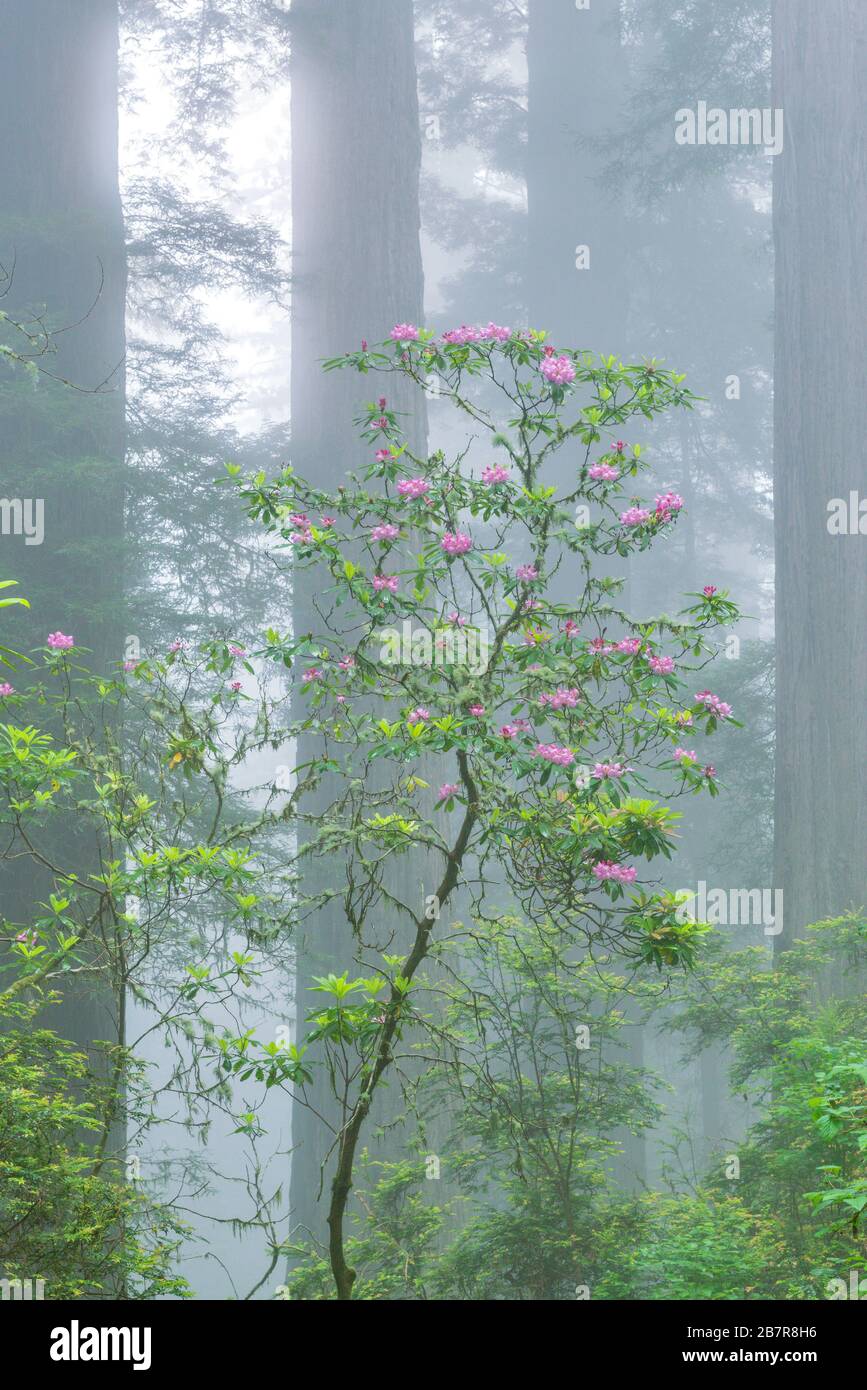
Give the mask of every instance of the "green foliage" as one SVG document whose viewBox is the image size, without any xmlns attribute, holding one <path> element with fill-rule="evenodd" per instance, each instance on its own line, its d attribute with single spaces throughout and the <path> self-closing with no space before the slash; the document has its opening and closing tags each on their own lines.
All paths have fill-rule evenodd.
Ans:
<svg viewBox="0 0 867 1390">
<path fill-rule="evenodd" d="M 103 1136 L 107 1116 L 116 1110 L 111 1085 L 99 1080 L 89 1059 L 37 1019 L 58 1000 L 55 994 L 23 1004 L 0 994 L 0 1275 L 23 1280 L 45 1279 L 47 1299 L 73 1299 L 103 1296 L 143 1298 L 187 1294 L 186 1281 L 172 1273 L 173 1261 L 184 1230 L 181 1222 L 126 1181 L 121 1158 L 102 1162 L 92 1140 Z"/>
</svg>

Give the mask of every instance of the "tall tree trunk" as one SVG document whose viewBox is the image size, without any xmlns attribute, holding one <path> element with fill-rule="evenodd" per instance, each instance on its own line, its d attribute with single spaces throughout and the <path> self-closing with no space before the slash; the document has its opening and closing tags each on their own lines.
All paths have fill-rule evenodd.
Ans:
<svg viewBox="0 0 867 1390">
<path fill-rule="evenodd" d="M 2 537 L 3 576 L 18 579 L 33 608 L 19 614 L 13 635 L 24 647 L 44 644 L 47 633 L 59 628 L 93 651 L 87 662 L 97 670 L 123 659 L 122 554 L 123 523 L 125 247 L 118 179 L 118 20 L 115 0 L 0 0 L 0 122 L 5 133 L 0 150 L 0 261 L 13 275 L 3 308 L 19 320 L 41 314 L 48 329 L 62 330 L 43 365 L 76 388 L 44 376 L 33 384 L 21 371 L 3 371 L 0 418 L 3 446 L 3 496 L 44 501 L 44 541 L 27 546 L 22 537 Z M 119 1013 L 112 988 L 99 984 L 85 994 L 83 986 L 66 989 L 64 1004 L 51 1014 L 51 1026 L 80 1044 L 117 1037 Z M 29 862 L 4 892 L 4 910 L 9 919 L 27 921 L 52 882 Z M 83 876 L 90 872 L 95 846 L 80 841 L 69 825 L 53 837 L 49 851 Z M 22 670 L 15 683 L 27 683 Z"/>
<path fill-rule="evenodd" d="M 547 330 L 556 346 L 579 347 L 595 354 L 625 355 L 629 290 L 622 201 L 601 180 L 604 161 L 603 143 L 612 126 L 611 90 L 624 90 L 627 66 L 621 42 L 619 9 L 597 4 L 584 11 L 559 0 L 529 0 L 527 44 L 528 80 L 528 148 L 527 155 L 528 253 L 526 295 L 532 326 Z M 644 1172 L 644 1139 L 624 1132 L 618 1136 L 625 1151 L 620 1176 L 625 1182 Z M 627 1031 L 625 1063 L 641 1067 L 644 1053 L 641 1031 L 637 1025 Z M 627 578 L 624 600 L 628 605 L 629 563 L 613 561 L 604 570 Z M 568 563 L 559 581 L 564 600 L 575 593 Z M 563 467 L 572 468 L 572 461 L 563 457 Z"/>
<path fill-rule="evenodd" d="M 622 92 L 626 69 L 617 7 L 595 4 L 583 11 L 562 0 L 529 0 L 527 48 L 528 76 L 528 150 L 527 154 L 528 244 L 527 299 L 534 326 L 548 329 L 556 343 L 603 353 L 625 353 L 626 283 L 622 215 L 615 193 L 598 182 L 605 162 L 600 142 L 610 133 L 612 122 L 612 90 Z M 582 247 L 589 249 L 589 265 L 581 269 L 576 265 Z"/>
<path fill-rule="evenodd" d="M 862 711 L 867 680 L 867 534 L 832 535 L 827 526 L 831 499 L 867 498 L 864 440 L 867 436 L 867 279 L 867 143 L 864 126 L 864 80 L 867 67 L 867 7 L 859 0 L 776 0 L 773 25 L 774 106 L 784 110 L 784 150 L 775 160 L 774 203 L 776 261 L 775 460 L 776 621 L 776 727 L 775 884 L 785 892 L 785 931 L 775 942 L 783 950 L 805 924 L 867 903 L 864 832 L 867 821 L 867 722 Z"/>
<path fill-rule="evenodd" d="M 421 155 L 412 0 L 293 0 L 292 115 L 293 248 L 292 453 L 295 469 L 324 487 L 336 488 L 348 472 L 369 461 L 372 451 L 358 440 L 351 423 L 362 403 L 379 389 L 370 379 L 342 372 L 323 377 L 320 359 L 385 337 L 396 322 L 422 322 L 423 279 L 419 237 L 419 171 Z M 325 1203 L 319 1202 L 320 1168 L 332 1138 L 310 1109 L 294 1106 L 291 1202 L 296 1233 L 324 1240 Z M 337 901 L 302 924 L 299 931 L 296 1004 L 299 1032 L 312 999 L 308 989 L 313 975 L 350 966 L 353 943 Z M 403 420 L 412 448 L 423 449 L 426 431 L 425 413 L 416 393 L 389 377 L 389 405 L 408 414 Z M 311 593 L 302 577 L 296 590 L 293 620 L 296 633 L 320 628 Z M 334 1123 L 336 1111 L 325 1076 L 318 1076 L 310 1097 L 316 1110 Z M 334 880 L 325 867 L 305 869 L 304 894 L 315 893 Z M 297 755 L 302 764 L 318 750 L 302 742 Z M 403 899 L 414 902 L 421 886 L 407 883 Z M 407 866 L 419 876 L 419 865 Z"/>
</svg>

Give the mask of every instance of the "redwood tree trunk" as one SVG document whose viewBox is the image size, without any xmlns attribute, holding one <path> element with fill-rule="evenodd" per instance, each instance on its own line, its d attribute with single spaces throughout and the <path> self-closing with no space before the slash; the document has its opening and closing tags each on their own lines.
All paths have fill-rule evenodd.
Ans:
<svg viewBox="0 0 867 1390">
<path fill-rule="evenodd" d="M 864 442 L 867 437 L 867 139 L 864 120 L 864 77 L 867 64 L 867 9 L 861 0 L 777 0 L 774 15 L 774 106 L 784 108 L 784 150 L 775 160 L 776 330 L 775 397 L 776 682 L 775 884 L 784 891 L 785 928 L 776 945 L 784 948 L 805 924 L 867 903 L 864 842 L 867 819 L 867 720 L 863 717 L 867 677 L 867 535 L 829 535 L 828 503 L 856 492 L 867 498 Z"/>
<path fill-rule="evenodd" d="M 122 549 L 123 542 L 125 246 L 118 178 L 118 18 L 115 0 L 0 0 L 0 123 L 5 135 L 0 147 L 0 259 L 13 276 L 2 309 L 19 320 L 41 314 L 48 329 L 61 331 L 43 365 L 77 389 L 44 376 L 35 385 L 19 370 L 2 369 L 0 425 L 3 443 L 1 490 L 3 497 L 44 500 L 44 541 L 28 546 L 21 537 L 2 537 L 2 577 L 15 578 L 33 607 L 11 612 L 8 641 L 20 650 L 45 642 L 46 634 L 59 628 L 92 652 L 86 663 L 98 671 L 123 660 Z M 95 1039 L 116 1040 L 120 1016 L 114 989 L 102 979 L 92 987 L 71 983 L 48 1025 L 86 1048 Z M 23 857 L 13 869 L 4 869 L 4 909 L 9 920 L 31 921 L 54 881 Z M 95 844 L 67 823 L 42 844 L 58 862 L 84 876 L 95 866 Z M 14 679 L 19 688 L 29 679 L 24 669 Z"/>
<path fill-rule="evenodd" d="M 331 489 L 372 457 L 370 448 L 359 442 L 351 421 L 365 401 L 381 393 L 378 379 L 341 371 L 323 377 L 320 360 L 387 336 L 395 322 L 422 322 L 423 280 L 419 236 L 419 173 L 421 153 L 412 0 L 294 0 L 292 12 L 293 347 L 292 352 L 292 462 L 298 472 Z M 291 1202 L 297 1237 L 309 1231 L 324 1242 L 326 1202 L 317 1202 L 321 1163 L 331 1142 L 328 1132 L 309 1110 L 294 1106 Z M 296 1003 L 299 1033 L 313 997 L 308 990 L 312 975 L 349 967 L 353 942 L 337 901 L 302 924 L 299 934 Z M 386 382 L 389 405 L 408 413 L 403 423 L 413 448 L 423 448 L 426 421 L 416 393 L 391 376 Z M 296 592 L 293 620 L 296 633 L 320 628 L 303 575 Z M 310 1097 L 318 1111 L 334 1121 L 336 1112 L 325 1076 L 319 1074 Z M 336 867 L 305 868 L 304 894 L 333 885 Z M 297 754 L 302 763 L 317 750 L 302 743 Z M 405 894 L 418 894 L 409 884 Z"/>
</svg>

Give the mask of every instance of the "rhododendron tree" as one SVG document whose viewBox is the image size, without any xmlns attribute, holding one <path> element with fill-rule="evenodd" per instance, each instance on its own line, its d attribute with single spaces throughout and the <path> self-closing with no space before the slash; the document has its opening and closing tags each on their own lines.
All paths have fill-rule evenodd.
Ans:
<svg viewBox="0 0 867 1390">
<path fill-rule="evenodd" d="M 326 369 L 402 376 L 454 403 L 473 433 L 457 457 L 415 455 L 385 394 L 365 406 L 356 423 L 371 449 L 369 466 L 332 494 L 287 466 L 279 477 L 244 479 L 230 466 L 249 512 L 287 552 L 318 600 L 319 630 L 285 635 L 272 630 L 259 654 L 298 673 L 294 715 L 285 737 L 319 735 L 322 751 L 296 774 L 331 797 L 328 810 L 305 813 L 303 796 L 295 800 L 300 822 L 311 817 L 303 856 L 328 856 L 334 887 L 298 903 L 299 913 L 340 910 L 346 921 L 346 955 L 315 987 L 323 1002 L 310 1012 L 303 1067 L 326 1064 L 341 1105 L 329 1201 L 330 1258 L 338 1299 L 350 1299 L 354 1277 L 344 1253 L 344 1220 L 361 1136 L 377 1089 L 396 1065 L 396 1049 L 407 1027 L 426 1023 L 415 986 L 450 903 L 460 891 L 481 925 L 514 908 L 528 924 L 556 922 L 566 950 L 578 947 L 591 959 L 609 953 L 664 969 L 693 965 L 704 925 L 678 920 L 676 895 L 660 891 L 652 861 L 672 854 L 678 815 L 656 797 L 718 791 L 711 768 L 679 746 L 686 725 L 694 738 L 736 721 L 721 697 L 691 693 L 719 628 L 737 620 L 737 607 L 713 586 L 689 596 L 681 614 L 634 621 L 620 606 L 622 581 L 600 574 L 599 557 L 643 551 L 675 526 L 683 501 L 665 490 L 646 503 L 648 464 L 639 441 L 628 445 L 618 434 L 694 401 L 682 378 L 652 362 L 634 366 L 547 344 L 544 332 L 464 327 L 442 335 L 400 323 L 385 342 L 327 362 Z M 404 902 L 386 883 L 390 861 L 409 854 L 440 863 L 434 891 L 419 902 Z M 269 1084 L 296 1078 L 263 1048 L 256 1059 Z M 453 635 L 484 637 L 485 663 L 472 663 Z M 250 1064 L 251 1039 L 245 1036 L 223 1059 L 228 1070 Z M 385 634 L 408 624 L 411 651 L 398 661 Z M 423 637 L 439 642 L 452 631 L 449 660 L 428 661 Z M 558 487 L 550 464 L 563 451 L 570 461 L 570 483 Z M 422 775 L 432 761 L 444 776 L 438 792 Z M 556 575 L 558 595 L 568 577 L 570 601 L 550 595 Z"/>
</svg>

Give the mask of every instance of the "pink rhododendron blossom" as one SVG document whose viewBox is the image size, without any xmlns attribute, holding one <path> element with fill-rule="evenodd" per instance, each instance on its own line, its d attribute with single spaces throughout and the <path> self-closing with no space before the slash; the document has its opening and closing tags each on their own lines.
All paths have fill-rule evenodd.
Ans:
<svg viewBox="0 0 867 1390">
<path fill-rule="evenodd" d="M 471 550 L 473 543 L 471 537 L 467 534 L 459 531 L 454 533 L 446 532 L 440 543 L 441 549 L 447 554 L 453 556 L 465 554 Z"/>
<path fill-rule="evenodd" d="M 580 629 L 574 620 L 567 620 L 563 630 L 565 636 L 570 639 L 576 636 L 580 633 Z"/>
<path fill-rule="evenodd" d="M 613 446 L 613 450 L 619 454 L 623 454 L 626 446 L 624 441 L 616 441 Z"/>
<path fill-rule="evenodd" d="M 694 723 L 694 719 L 691 713 L 680 711 L 675 716 L 674 723 L 681 727 L 691 727 Z"/>
<path fill-rule="evenodd" d="M 628 772 L 633 770 L 630 768 L 625 768 L 619 763 L 612 764 L 606 763 L 597 763 L 594 767 L 592 777 L 599 779 L 620 779 Z"/>
<path fill-rule="evenodd" d="M 381 411 L 385 411 L 387 404 L 387 398 L 380 396 L 378 404 Z"/>
<path fill-rule="evenodd" d="M 679 762 L 681 762 L 685 759 L 695 762 L 696 760 L 696 752 L 693 750 L 688 750 L 681 747 L 677 747 L 674 752 L 674 759 Z"/>
<path fill-rule="evenodd" d="M 733 711 L 731 706 L 709 691 L 703 691 L 696 694 L 696 701 L 703 705 L 720 719 L 724 720 L 731 716 Z"/>
<path fill-rule="evenodd" d="M 290 524 L 298 529 L 307 529 L 310 524 L 308 516 L 304 513 L 292 513 L 289 517 Z"/>
<path fill-rule="evenodd" d="M 489 322 L 486 328 L 481 331 L 484 339 L 495 341 L 504 342 L 509 340 L 511 336 L 511 328 L 499 325 Z"/>
<path fill-rule="evenodd" d="M 335 524 L 336 518 L 329 515 L 324 515 L 320 517 L 320 523 L 324 529 L 329 529 Z"/>
<path fill-rule="evenodd" d="M 646 509 L 634 506 L 621 513 L 620 520 L 621 524 L 627 526 L 638 526 L 646 524 L 650 519 L 650 512 Z"/>
<path fill-rule="evenodd" d="M 669 521 L 673 512 L 679 511 L 683 506 L 683 500 L 677 493 L 669 492 L 663 495 L 657 496 L 655 510 L 657 518 L 664 522 Z"/>
<path fill-rule="evenodd" d="M 49 634 L 46 640 L 49 647 L 56 650 L 63 650 L 71 648 L 75 645 L 73 636 L 64 634 L 58 631 L 54 633 Z"/>
<path fill-rule="evenodd" d="M 524 602 L 522 606 L 522 612 L 532 612 L 538 610 L 543 606 L 540 600 L 529 596 Z"/>
<path fill-rule="evenodd" d="M 0 684 L 0 697 L 6 697 L 14 693 L 14 689 L 12 685 L 7 682 Z"/>
<path fill-rule="evenodd" d="M 626 638 L 620 640 L 614 644 L 613 650 L 619 653 L 623 653 L 631 655 L 636 655 L 641 649 L 641 638 Z"/>
<path fill-rule="evenodd" d="M 474 704 L 469 707 L 469 712 L 475 717 L 481 717 L 485 715 L 485 706 L 481 704 Z"/>
<path fill-rule="evenodd" d="M 612 880 L 623 883 L 633 883 L 637 876 L 637 870 L 633 867 L 627 867 L 607 861 L 601 861 L 594 866 L 593 871 L 594 876 L 601 882 Z"/>
<path fill-rule="evenodd" d="M 574 754 L 571 749 L 554 744 L 545 744 L 539 743 L 534 750 L 534 755 L 556 765 L 567 766 L 574 761 Z"/>
<path fill-rule="evenodd" d="M 569 358 L 565 356 L 556 357 L 552 356 L 542 363 L 541 372 L 548 382 L 555 385 L 569 384 L 575 380 L 576 372 L 573 364 Z"/>
<path fill-rule="evenodd" d="M 390 449 L 383 448 L 376 452 L 375 457 L 377 462 L 383 462 L 390 459 L 392 456 Z"/>
<path fill-rule="evenodd" d="M 189 643 L 184 639 L 176 639 L 168 648 L 168 653 L 176 653 L 182 651 L 186 651 L 189 647 Z"/>
<path fill-rule="evenodd" d="M 603 464 L 598 464 L 591 467 L 588 471 L 588 475 L 592 480 L 613 481 L 618 479 L 620 475 L 618 470 L 611 465 Z"/>
<path fill-rule="evenodd" d="M 461 628 L 467 624 L 467 618 L 462 617 L 455 609 L 448 614 L 448 620 L 451 625 Z"/>
<path fill-rule="evenodd" d="M 442 334 L 443 341 L 452 345 L 465 345 L 469 343 L 479 341 L 482 336 L 481 329 L 467 325 L 463 325 L 459 328 L 448 330 Z"/>
<path fill-rule="evenodd" d="M 396 341 L 414 341 L 418 339 L 419 335 L 419 330 L 415 325 L 407 323 L 402 323 L 395 326 L 391 331 L 390 337 Z"/>
<path fill-rule="evenodd" d="M 393 594 L 397 592 L 399 581 L 397 576 L 390 576 L 376 575 L 373 580 L 373 587 L 376 592 L 388 591 Z"/>
<path fill-rule="evenodd" d="M 338 665 L 340 669 L 346 672 L 352 670 L 355 665 L 355 658 L 351 655 L 346 655 L 339 661 Z"/>
<path fill-rule="evenodd" d="M 397 485 L 397 491 L 400 496 L 409 497 L 415 499 L 422 497 L 430 491 L 430 483 L 426 480 L 422 478 L 400 480 Z"/>
<path fill-rule="evenodd" d="M 673 673 L 675 666 L 674 659 L 668 656 L 659 657 L 652 655 L 648 657 L 648 664 L 651 670 L 656 674 L 665 675 Z"/>
<path fill-rule="evenodd" d="M 378 525 L 371 530 L 371 540 L 380 542 L 391 541 L 399 537 L 400 533 L 399 527 L 389 523 Z"/>
<path fill-rule="evenodd" d="M 537 568 L 531 564 L 520 565 L 516 569 L 516 576 L 519 580 L 526 581 L 531 581 L 535 580 L 539 577 Z"/>
<path fill-rule="evenodd" d="M 408 722 L 412 724 L 427 722 L 430 718 L 430 711 L 424 707 L 418 707 L 409 713 L 408 718 Z"/>
<path fill-rule="evenodd" d="M 320 668 L 313 667 L 305 671 L 302 676 L 302 681 L 309 684 L 322 678 L 322 672 Z"/>
<path fill-rule="evenodd" d="M 244 658 L 247 654 L 245 649 L 237 645 L 233 644 L 229 646 L 229 650 L 232 655 L 238 658 Z"/>
<path fill-rule="evenodd" d="M 483 483 L 490 486 L 506 482 L 509 478 L 509 470 L 502 465 L 496 464 L 486 465 L 482 473 L 481 478 Z"/>
<path fill-rule="evenodd" d="M 230 683 L 229 687 L 232 691 L 236 693 L 241 691 L 242 687 L 242 682 L 237 680 Z"/>
<path fill-rule="evenodd" d="M 557 710 L 564 708 L 574 708 L 580 700 L 580 691 L 575 688 L 558 688 L 554 693 L 544 694 L 539 697 L 539 704 Z"/>
<path fill-rule="evenodd" d="M 712 765 L 708 765 L 703 770 L 704 776 L 710 780 L 714 779 L 716 775 L 716 768 Z"/>
<path fill-rule="evenodd" d="M 718 591 L 717 587 L 713 585 L 706 585 L 703 590 L 704 595 L 709 598 L 714 596 Z"/>
<path fill-rule="evenodd" d="M 501 737 L 507 740 L 511 740 L 515 738 L 519 731 L 518 727 L 515 725 L 508 724 L 503 726 L 498 730 Z"/>
<path fill-rule="evenodd" d="M 450 784 L 446 783 L 441 786 L 439 790 L 439 801 L 447 800 L 452 796 L 458 793 L 460 789 L 459 784 Z"/>
</svg>

